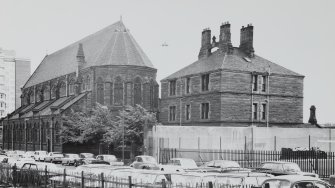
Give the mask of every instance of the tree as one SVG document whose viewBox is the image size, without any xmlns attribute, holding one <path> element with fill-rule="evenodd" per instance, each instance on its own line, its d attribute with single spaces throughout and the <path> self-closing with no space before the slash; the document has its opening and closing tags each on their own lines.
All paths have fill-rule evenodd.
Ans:
<svg viewBox="0 0 335 188">
<path fill-rule="evenodd" d="M 155 113 L 149 112 L 138 104 L 134 107 L 130 106 L 126 106 L 123 110 L 120 111 L 118 116 L 115 116 L 108 107 L 97 104 L 90 113 L 86 112 L 73 112 L 69 115 L 64 117 L 64 122 L 61 133 L 64 143 L 68 142 L 77 143 L 97 143 L 104 142 L 108 144 L 113 143 L 117 145 L 121 145 L 123 138 L 123 132 L 126 146 L 134 143 L 139 146 L 143 146 L 143 131 L 145 123 L 154 124 L 157 122 Z"/>
<path fill-rule="evenodd" d="M 136 105 L 135 107 L 131 106 L 127 106 L 121 111 L 117 117 L 116 126 L 114 127 L 109 127 L 109 129 L 104 136 L 104 142 L 117 144 L 121 146 L 123 139 L 123 133 L 124 135 L 125 145 L 130 145 L 133 143 L 139 146 L 143 146 L 144 126 L 148 125 L 152 125 L 157 123 L 156 114 L 148 111 L 140 105 Z"/>
</svg>

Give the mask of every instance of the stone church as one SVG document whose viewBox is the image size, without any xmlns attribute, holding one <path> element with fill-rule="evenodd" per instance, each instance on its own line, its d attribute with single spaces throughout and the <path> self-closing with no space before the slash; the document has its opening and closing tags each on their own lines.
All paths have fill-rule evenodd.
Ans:
<svg viewBox="0 0 335 188">
<path fill-rule="evenodd" d="M 63 151 L 61 139 L 59 134 L 62 126 L 62 116 L 73 109 L 77 110 L 90 109 L 97 103 L 108 106 L 116 113 L 127 105 L 134 105 L 139 104 L 148 110 L 154 112 L 158 112 L 158 97 L 159 87 L 156 81 L 156 76 L 157 70 L 146 55 L 125 26 L 121 20 L 105 28 L 45 57 L 35 71 L 22 88 L 21 107 L 9 115 L 2 121 L 3 129 L 3 148 L 15 150 L 32 150 Z"/>
<path fill-rule="evenodd" d="M 212 37 L 210 29 L 204 29 L 202 33 L 201 44 L 198 60 L 182 69 L 161 80 L 161 98 L 160 121 L 165 125 L 175 125 L 186 126 L 190 125 L 199 126 L 283 126 L 289 127 L 294 126 L 300 126 L 303 122 L 303 86 L 304 76 L 300 74 L 290 70 L 259 56 L 255 53 L 253 35 L 254 31 L 254 27 L 250 24 L 240 29 L 240 43 L 238 47 L 233 46 L 231 40 L 230 24 L 227 21 L 220 26 L 220 34 L 218 38 Z"/>
</svg>

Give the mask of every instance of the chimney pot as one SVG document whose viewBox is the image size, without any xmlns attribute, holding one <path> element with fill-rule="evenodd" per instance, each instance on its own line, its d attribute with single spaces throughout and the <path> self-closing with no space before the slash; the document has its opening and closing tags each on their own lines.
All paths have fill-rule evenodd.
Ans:
<svg viewBox="0 0 335 188">
<path fill-rule="evenodd" d="M 239 45 L 240 50 L 241 50 L 246 53 L 249 57 L 253 57 L 254 56 L 253 39 L 253 28 L 252 24 L 248 24 L 247 27 L 242 26 L 240 34 L 240 47 Z"/>
<path fill-rule="evenodd" d="M 211 42 L 211 30 L 209 28 L 205 28 L 202 32 L 201 47 L 198 57 L 200 59 L 204 57 L 208 57 L 211 53 L 211 47 L 212 49 Z"/>
</svg>

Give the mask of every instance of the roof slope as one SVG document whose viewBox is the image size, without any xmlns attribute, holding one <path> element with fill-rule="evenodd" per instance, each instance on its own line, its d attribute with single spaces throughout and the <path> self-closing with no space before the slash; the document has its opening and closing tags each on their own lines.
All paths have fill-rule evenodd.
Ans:
<svg viewBox="0 0 335 188">
<path fill-rule="evenodd" d="M 104 65 L 123 65 L 142 66 L 154 68 L 154 66 L 124 25 L 122 21 L 119 21 L 68 46 L 45 57 L 32 75 L 26 83 L 24 87 L 29 87 L 54 78 L 71 73 L 76 71 L 77 65 L 76 59 L 79 43 L 82 43 L 85 56 L 86 63 L 85 67 Z"/>
<path fill-rule="evenodd" d="M 173 79 L 178 78 L 192 74 L 196 74 L 218 70 L 242 71 L 243 72 L 266 72 L 270 70 L 271 74 L 275 74 L 295 76 L 304 76 L 292 71 L 272 62 L 261 57 L 256 55 L 252 58 L 250 58 L 250 63 L 244 58 L 248 56 L 243 52 L 237 48 L 234 48 L 233 54 L 229 54 L 221 53 L 219 50 L 214 52 L 213 54 L 206 58 L 202 58 L 176 72 L 165 78 L 163 80 Z"/>
</svg>

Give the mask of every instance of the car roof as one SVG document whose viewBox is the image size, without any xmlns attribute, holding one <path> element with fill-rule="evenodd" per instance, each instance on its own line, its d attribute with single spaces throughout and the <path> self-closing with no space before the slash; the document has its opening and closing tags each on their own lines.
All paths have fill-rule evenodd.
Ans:
<svg viewBox="0 0 335 188">
<path fill-rule="evenodd" d="M 192 160 L 195 161 L 193 159 L 187 158 L 172 158 L 169 160 Z"/>
<path fill-rule="evenodd" d="M 280 176 L 277 176 L 273 178 L 267 179 L 270 180 L 274 179 L 281 180 L 287 180 L 291 182 L 302 181 L 322 181 L 318 178 L 309 176 L 297 175 L 284 175 Z"/>
<path fill-rule="evenodd" d="M 286 161 L 264 161 L 266 162 L 262 162 L 262 164 L 267 163 L 281 164 L 295 164 L 297 163 Z"/>
</svg>

